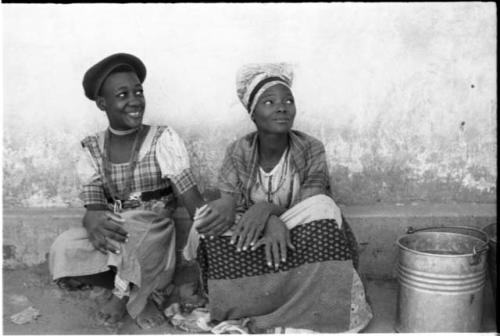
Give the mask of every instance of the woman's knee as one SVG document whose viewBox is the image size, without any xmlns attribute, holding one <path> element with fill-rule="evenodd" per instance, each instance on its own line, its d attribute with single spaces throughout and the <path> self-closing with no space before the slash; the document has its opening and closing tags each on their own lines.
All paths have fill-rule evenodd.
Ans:
<svg viewBox="0 0 500 336">
<path fill-rule="evenodd" d="M 73 246 L 72 242 L 83 239 L 88 239 L 87 231 L 83 228 L 72 228 L 66 231 L 57 236 L 52 245 L 50 251 L 52 253 L 69 248 L 69 247 Z"/>
</svg>

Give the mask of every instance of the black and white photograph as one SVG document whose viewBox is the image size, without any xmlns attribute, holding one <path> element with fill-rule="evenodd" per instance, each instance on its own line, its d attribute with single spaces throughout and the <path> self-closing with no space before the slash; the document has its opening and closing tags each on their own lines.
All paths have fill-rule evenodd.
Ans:
<svg viewBox="0 0 500 336">
<path fill-rule="evenodd" d="M 405 333 L 497 334 L 497 279 L 497 4 L 490 2 L 87 3 L 1 3 L 0 10 L 2 37 L 1 69 L 2 195 L 2 335 L 130 334 L 222 334 Z"/>
</svg>

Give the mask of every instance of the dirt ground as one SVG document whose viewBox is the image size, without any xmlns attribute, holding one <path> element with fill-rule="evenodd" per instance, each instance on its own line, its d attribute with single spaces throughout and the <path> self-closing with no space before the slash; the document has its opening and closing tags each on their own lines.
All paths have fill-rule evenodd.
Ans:
<svg viewBox="0 0 500 336">
<path fill-rule="evenodd" d="M 117 328 L 108 328 L 97 323 L 95 316 L 98 306 L 97 302 L 102 295 L 102 289 L 96 288 L 91 290 L 73 291 L 61 290 L 51 281 L 47 264 L 45 263 L 38 266 L 29 268 L 11 270 L 3 269 L 3 333 L 20 335 L 33 334 L 185 334 L 186 332 L 175 328 L 167 322 L 161 326 L 154 329 L 142 330 L 129 316 L 125 319 L 122 325 Z M 14 314 L 21 312 L 29 307 L 33 307 L 40 312 L 40 316 L 31 322 L 23 324 L 16 324 L 9 318 Z M 193 270 L 185 269 L 183 273 L 184 278 L 193 276 Z M 176 283 L 187 280 L 176 277 Z"/>
<path fill-rule="evenodd" d="M 48 267 L 46 263 L 34 267 L 10 270 L 3 269 L 3 333 L 12 335 L 47 334 L 163 334 L 187 334 L 187 332 L 176 328 L 167 322 L 161 326 L 154 329 L 143 330 L 128 316 L 120 327 L 113 329 L 104 327 L 96 322 L 95 315 L 97 311 L 99 295 L 99 289 L 71 292 L 60 290 L 50 279 Z M 364 333 L 394 333 L 397 301 L 397 282 L 393 280 L 372 280 L 367 280 L 366 287 L 367 293 L 371 302 L 374 316 Z M 495 332 L 496 328 L 495 305 L 490 286 L 487 284 L 484 297 L 484 318 L 482 332 Z M 185 264 L 177 270 L 174 284 L 178 286 L 184 283 L 195 281 L 197 275 L 196 268 Z M 39 311 L 40 315 L 37 319 L 25 324 L 16 324 L 11 321 L 11 316 L 24 310 L 29 307 L 33 307 Z M 172 300 L 176 301 L 175 294 Z"/>
</svg>

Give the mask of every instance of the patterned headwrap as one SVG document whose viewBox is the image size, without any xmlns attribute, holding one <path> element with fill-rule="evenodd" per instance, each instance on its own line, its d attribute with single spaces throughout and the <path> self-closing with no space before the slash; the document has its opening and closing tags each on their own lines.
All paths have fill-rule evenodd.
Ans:
<svg viewBox="0 0 500 336">
<path fill-rule="evenodd" d="M 291 65 L 286 63 L 266 63 L 262 64 L 249 64 L 242 67 L 238 72 L 236 81 L 237 93 L 240 100 L 251 116 L 255 110 L 255 106 L 260 96 L 269 88 L 275 85 L 280 84 L 284 85 L 289 88 L 291 88 L 293 77 L 293 71 Z"/>
</svg>

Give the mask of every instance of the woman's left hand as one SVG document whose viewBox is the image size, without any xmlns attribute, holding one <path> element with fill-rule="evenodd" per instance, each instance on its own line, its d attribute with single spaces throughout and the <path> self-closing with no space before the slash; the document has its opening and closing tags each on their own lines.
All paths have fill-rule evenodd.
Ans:
<svg viewBox="0 0 500 336">
<path fill-rule="evenodd" d="M 275 269 L 278 269 L 280 262 L 286 262 L 287 254 L 287 247 L 295 251 L 295 247 L 292 244 L 289 231 L 284 222 L 276 216 L 270 216 L 265 229 L 264 235 L 252 248 L 252 252 L 262 245 L 265 247 L 266 260 L 269 267 L 273 267 L 273 263 Z"/>
<path fill-rule="evenodd" d="M 234 228 L 230 243 L 232 244 L 237 243 L 236 248 L 238 252 L 242 250 L 244 251 L 248 249 L 256 243 L 261 233 L 264 229 L 267 221 L 272 211 L 273 207 L 272 203 L 261 202 L 253 205 L 245 212 L 238 223 Z"/>
</svg>

